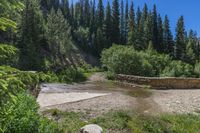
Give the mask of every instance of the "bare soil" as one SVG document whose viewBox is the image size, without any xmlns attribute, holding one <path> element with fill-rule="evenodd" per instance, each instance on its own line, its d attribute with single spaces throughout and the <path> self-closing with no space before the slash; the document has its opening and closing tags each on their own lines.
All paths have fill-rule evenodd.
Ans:
<svg viewBox="0 0 200 133">
<path fill-rule="evenodd" d="M 39 93 L 44 97 L 42 99 L 38 99 L 38 103 L 44 102 L 45 98 L 49 100 L 46 100 L 47 106 L 42 106 L 40 111 L 44 111 L 48 109 L 58 109 L 62 111 L 84 112 L 93 117 L 100 115 L 107 112 L 111 110 L 135 110 L 145 114 L 149 114 L 172 113 L 194 113 L 200 111 L 200 90 L 149 90 L 136 87 L 132 87 L 132 88 L 119 85 L 106 80 L 104 75 L 101 72 L 96 74 L 92 75 L 88 82 L 80 84 L 67 85 L 65 84 L 46 84 L 42 85 L 42 91 Z M 72 101 L 65 102 L 63 98 L 56 94 L 61 94 L 65 97 L 66 96 L 62 94 L 67 94 L 68 100 L 71 92 L 78 95 L 73 95 Z M 80 100 L 81 92 L 82 94 L 86 93 L 95 94 L 95 96 L 89 97 L 85 97 Z M 59 101 L 61 101 L 61 104 L 58 102 L 51 103 L 52 99 Z M 97 95 L 99 94 L 106 94 L 104 95 Z"/>
</svg>

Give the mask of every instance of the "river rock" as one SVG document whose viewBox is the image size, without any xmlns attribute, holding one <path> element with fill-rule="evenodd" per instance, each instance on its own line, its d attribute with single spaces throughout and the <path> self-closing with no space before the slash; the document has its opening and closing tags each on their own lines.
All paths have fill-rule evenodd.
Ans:
<svg viewBox="0 0 200 133">
<path fill-rule="evenodd" d="M 103 129 L 99 126 L 95 124 L 90 124 L 88 125 L 87 125 L 81 128 L 80 133 L 102 133 L 103 131 Z"/>
</svg>

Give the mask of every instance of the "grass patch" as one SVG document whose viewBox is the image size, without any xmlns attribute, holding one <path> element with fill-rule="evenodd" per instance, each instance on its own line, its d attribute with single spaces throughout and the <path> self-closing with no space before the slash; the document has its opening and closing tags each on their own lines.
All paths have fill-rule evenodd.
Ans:
<svg viewBox="0 0 200 133">
<path fill-rule="evenodd" d="M 54 109 L 44 112 L 44 114 L 49 115 L 55 120 L 57 121 L 59 126 L 60 130 L 63 130 L 63 132 L 71 133 L 75 133 L 81 129 L 84 125 L 91 124 L 97 124 L 101 126 L 104 130 L 105 131 L 113 130 L 117 130 L 120 131 L 128 128 L 128 121 L 132 119 L 131 118 L 128 112 L 120 111 L 115 111 L 117 112 L 112 111 L 101 116 L 96 118 L 90 118 L 86 116 L 89 114 L 70 112 L 62 112 L 58 110 Z"/>
<path fill-rule="evenodd" d="M 116 111 L 118 112 L 111 111 L 113 112 L 110 112 L 101 117 L 99 117 L 93 120 L 91 120 L 91 122 L 99 125 L 105 129 L 106 130 L 119 130 L 117 131 L 123 130 L 127 128 L 128 128 L 127 122 L 130 120 L 131 120 L 131 118 L 128 112 L 120 111 Z"/>
<path fill-rule="evenodd" d="M 90 119 L 92 118 L 87 117 L 87 114 L 82 113 L 68 112 L 63 112 L 56 110 L 51 110 L 47 112 L 58 122 L 59 128 L 63 130 L 63 132 L 72 133 L 78 132 L 82 126 L 89 124 L 97 124 L 103 128 L 104 132 L 115 131 L 121 131 L 127 133 L 133 132 L 134 133 L 199 133 L 200 125 L 200 115 L 184 114 L 186 115 L 172 115 L 168 114 L 157 116 L 145 116 L 134 112 L 118 111 L 112 111 L 105 114 L 99 117 Z"/>
<path fill-rule="evenodd" d="M 62 133 L 74 133 L 80 130 L 80 128 L 87 124 L 87 123 L 85 119 L 85 115 L 83 113 L 69 112 L 63 112 L 56 109 L 51 109 L 53 110 L 48 110 L 44 112 L 44 114 L 49 116 L 54 120 L 58 122 L 59 128 L 60 129 L 64 132 Z"/>
<path fill-rule="evenodd" d="M 128 124 L 132 131 L 132 132 L 137 133 L 199 133 L 200 125 L 200 116 L 193 115 L 189 114 L 181 115 L 172 115 L 166 114 L 168 115 L 156 116 L 136 116 L 132 117 L 132 119 Z"/>
</svg>

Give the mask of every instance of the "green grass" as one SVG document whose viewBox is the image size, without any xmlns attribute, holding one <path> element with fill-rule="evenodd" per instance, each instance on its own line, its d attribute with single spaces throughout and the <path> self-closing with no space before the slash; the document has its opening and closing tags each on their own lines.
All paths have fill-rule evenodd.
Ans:
<svg viewBox="0 0 200 133">
<path fill-rule="evenodd" d="M 129 112 L 119 111 L 115 112 L 114 111 L 110 112 L 102 116 L 95 119 L 91 120 L 91 122 L 99 125 L 103 128 L 105 129 L 103 130 L 115 130 L 120 131 L 128 128 L 127 122 L 130 120 L 131 120 L 131 118 Z"/>
<path fill-rule="evenodd" d="M 87 124 L 91 124 L 91 123 L 100 125 L 104 130 L 104 132 L 113 131 L 119 131 L 127 133 L 199 133 L 200 125 L 200 115 L 194 115 L 190 114 L 180 115 L 166 114 L 158 116 L 146 116 L 139 114 L 135 112 L 117 111 L 112 111 L 105 114 L 96 118 L 91 118 L 87 117 L 88 115 L 83 113 L 67 112 L 63 112 L 56 110 L 51 110 L 47 112 L 50 115 L 58 122 L 59 126 L 59 128 L 63 130 L 63 132 L 72 133 L 78 132 L 80 128 Z"/>
<path fill-rule="evenodd" d="M 80 130 L 80 128 L 87 124 L 88 123 L 84 120 L 85 115 L 83 113 L 67 112 L 62 112 L 56 109 L 51 109 L 53 110 L 46 110 L 48 111 L 44 112 L 44 114 L 48 114 L 48 115 L 52 116 L 53 119 L 58 122 L 59 127 L 62 131 L 63 129 L 63 133 L 74 133 Z"/>
<path fill-rule="evenodd" d="M 132 119 L 131 118 L 127 111 L 126 113 L 122 111 L 112 112 L 114 111 L 105 114 L 102 116 L 95 118 L 89 118 L 87 114 L 82 113 L 68 112 L 62 112 L 55 109 L 44 112 L 44 114 L 49 115 L 55 120 L 57 121 L 59 126 L 60 130 L 63 130 L 63 132 L 71 133 L 75 133 L 81 129 L 84 125 L 91 124 L 97 124 L 101 126 L 104 130 L 105 131 L 112 130 L 116 130 L 120 131 L 128 128 L 127 126 L 128 121 Z"/>
<path fill-rule="evenodd" d="M 133 133 L 199 133 L 200 125 L 200 116 L 198 115 L 184 114 L 186 115 L 174 115 L 164 114 L 166 115 L 156 116 L 136 116 L 132 117 L 132 120 L 128 122 L 128 125 L 131 129 Z"/>
</svg>

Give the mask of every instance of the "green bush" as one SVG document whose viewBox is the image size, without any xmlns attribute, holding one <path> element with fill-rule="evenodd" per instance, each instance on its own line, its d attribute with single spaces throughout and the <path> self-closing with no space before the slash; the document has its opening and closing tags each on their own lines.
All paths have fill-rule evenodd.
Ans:
<svg viewBox="0 0 200 133">
<path fill-rule="evenodd" d="M 3 111 L 1 109 L 0 116 L 0 131 L 7 133 L 52 133 L 58 133 L 59 131 L 56 124 L 45 118 L 41 117 L 38 113 L 39 106 L 38 106 L 34 97 L 24 92 L 25 93 L 21 93 L 16 96 L 16 100 L 14 102 L 10 102 L 5 105 Z"/>
<path fill-rule="evenodd" d="M 195 75 L 195 73 L 194 73 L 192 65 L 190 65 L 180 61 L 173 61 L 168 64 L 170 65 L 167 65 L 163 71 L 162 70 L 161 76 L 168 77 L 194 77 Z"/>
<path fill-rule="evenodd" d="M 107 70 L 106 75 L 107 79 L 112 80 L 114 80 L 116 75 L 115 74 L 114 72 L 108 71 Z"/>
<path fill-rule="evenodd" d="M 79 66 L 78 64 L 77 69 L 79 72 L 84 74 L 86 78 L 89 78 L 93 73 L 98 72 L 102 72 L 102 70 L 98 67 L 93 67 L 92 65 L 88 64 L 84 61 L 80 61 Z"/>
<path fill-rule="evenodd" d="M 44 82 L 48 82 L 50 79 L 48 75 L 41 73 L 26 72 L 20 71 L 16 69 L 6 66 L 0 66 L 0 105 L 0 109 L 3 109 L 6 104 L 10 102 L 14 102 L 16 99 L 16 95 L 19 94 L 25 90 L 27 90 L 36 96 L 38 94 L 39 90 L 39 83 Z"/>
<path fill-rule="evenodd" d="M 194 67 L 194 72 L 199 78 L 200 74 L 200 62 L 197 62 Z"/>
<path fill-rule="evenodd" d="M 0 44 L 0 65 L 9 65 L 13 66 L 17 65 L 19 57 L 19 50 L 13 46 L 4 44 Z"/>
<path fill-rule="evenodd" d="M 160 54 L 153 50 L 149 49 L 145 51 L 137 51 L 132 47 L 123 46 L 117 45 L 115 45 L 110 48 L 103 51 L 102 54 L 101 62 L 102 62 L 104 68 L 108 69 L 108 71 L 118 74 L 124 74 L 142 76 L 151 76 L 149 77 L 156 76 L 160 76 L 181 77 L 192 77 L 196 76 L 196 78 L 199 74 L 198 70 L 198 66 L 196 64 L 196 70 L 194 73 L 193 67 L 189 64 L 185 63 L 181 61 L 173 61 L 168 55 Z"/>
<path fill-rule="evenodd" d="M 145 50 L 147 51 L 143 51 L 139 52 L 141 55 L 143 59 L 143 67 L 145 67 L 145 64 L 150 66 L 151 69 L 150 70 L 152 71 L 150 72 L 151 71 L 143 72 L 149 74 L 146 76 L 159 76 L 159 75 L 165 68 L 169 63 L 171 60 L 171 59 L 168 55 L 160 54 L 153 50 Z M 145 68 L 144 69 L 144 70 L 148 70 L 149 68 L 149 67 Z"/>
<path fill-rule="evenodd" d="M 78 69 L 72 68 L 65 68 L 55 74 L 59 77 L 58 78 L 59 82 L 70 83 L 74 82 L 78 82 L 85 81 L 86 79 L 85 75 L 80 71 Z"/>
<path fill-rule="evenodd" d="M 144 70 L 141 68 L 142 64 L 142 58 L 139 53 L 135 51 L 132 47 L 127 47 L 114 45 L 114 46 L 109 49 L 105 50 L 102 52 L 102 56 L 101 61 L 103 65 L 103 67 L 106 67 L 109 71 L 117 73 L 126 74 L 141 75 Z"/>
</svg>

